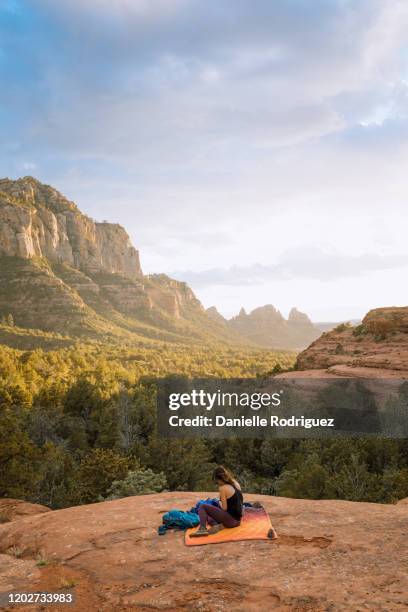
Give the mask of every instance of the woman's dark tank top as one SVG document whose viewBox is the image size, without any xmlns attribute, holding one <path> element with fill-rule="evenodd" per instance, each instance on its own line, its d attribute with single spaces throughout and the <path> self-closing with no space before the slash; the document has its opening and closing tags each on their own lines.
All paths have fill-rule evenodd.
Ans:
<svg viewBox="0 0 408 612">
<path fill-rule="evenodd" d="M 242 516 L 243 506 L 243 496 L 241 490 L 234 485 L 232 485 L 234 489 L 234 493 L 231 497 L 227 498 L 227 511 L 231 516 L 237 520 L 241 520 Z"/>
</svg>

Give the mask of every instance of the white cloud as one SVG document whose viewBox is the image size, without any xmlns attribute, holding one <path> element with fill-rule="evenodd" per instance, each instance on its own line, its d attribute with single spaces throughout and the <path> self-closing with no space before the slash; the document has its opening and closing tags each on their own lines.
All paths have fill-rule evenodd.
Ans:
<svg viewBox="0 0 408 612">
<path fill-rule="evenodd" d="M 2 138 L 0 160 L 7 175 L 30 171 L 63 191 L 91 216 L 119 221 L 129 229 L 147 271 L 193 270 L 190 277 L 204 299 L 231 306 L 231 300 L 271 302 L 272 285 L 282 283 L 279 299 L 285 304 L 284 290 L 292 297 L 305 291 L 305 275 L 285 255 L 291 247 L 317 248 L 327 253 L 334 269 L 323 269 L 320 256 L 307 262 L 310 286 L 308 307 L 317 311 L 324 301 L 329 311 L 343 308 L 336 290 L 322 296 L 321 278 L 334 273 L 344 293 L 355 292 L 356 307 L 385 294 L 379 281 L 397 253 L 404 253 L 406 234 L 408 104 L 406 32 L 408 25 L 407 1 L 362 0 L 358 2 L 317 0 L 309 2 L 223 0 L 209 4 L 192 0 L 116 0 L 41 0 L 30 7 L 32 19 L 2 33 L 2 60 L 0 76 L 9 85 L 0 92 Z M 203 274 L 213 268 L 224 285 L 202 287 Z M 387 286 L 387 294 L 405 299 L 404 289 Z M 250 285 L 252 272 L 265 275 L 263 285 Z M 353 269 L 360 270 L 360 295 L 354 284 Z M 298 266 L 306 259 L 304 251 L 297 255 Z M 248 284 L 231 286 L 234 279 Z M 284 270 L 291 280 L 280 280 Z"/>
<path fill-rule="evenodd" d="M 277 263 L 268 265 L 257 263 L 246 266 L 232 266 L 228 268 L 215 268 L 198 271 L 173 271 L 172 276 L 189 283 L 198 288 L 202 287 L 222 285 L 227 286 L 251 286 L 262 285 L 271 281 L 287 281 L 307 279 L 327 282 L 345 278 L 353 278 L 384 270 L 404 268 L 408 268 L 408 254 L 391 254 L 365 253 L 358 255 L 351 255 L 346 253 L 326 252 L 314 247 L 295 248 L 283 253 Z"/>
<path fill-rule="evenodd" d="M 23 162 L 21 166 L 23 170 L 28 171 L 33 171 L 37 169 L 37 164 L 36 164 L 33 162 Z"/>
</svg>

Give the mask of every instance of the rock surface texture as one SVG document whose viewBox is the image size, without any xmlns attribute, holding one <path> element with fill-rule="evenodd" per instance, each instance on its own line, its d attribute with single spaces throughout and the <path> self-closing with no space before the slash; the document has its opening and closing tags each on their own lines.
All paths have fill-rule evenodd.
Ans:
<svg viewBox="0 0 408 612">
<path fill-rule="evenodd" d="M 41 514 L 52 511 L 48 507 L 23 501 L 23 500 L 2 498 L 0 501 L 0 521 L 2 524 L 17 520 L 23 517 Z"/>
<path fill-rule="evenodd" d="M 61 510 L 24 518 L 12 523 L 0 525 L 0 590 L 53 590 L 69 585 L 78 599 L 72 610 L 202 610 L 210 612 L 223 610 L 246 611 L 250 610 L 315 611 L 406 610 L 408 606 L 408 539 L 404 537 L 408 516 L 407 504 L 387 505 L 338 501 L 314 501 L 247 495 L 247 500 L 259 500 L 269 513 L 280 537 L 277 541 L 236 542 L 202 547 L 185 547 L 181 532 L 170 532 L 161 537 L 156 534 L 163 513 L 171 508 L 187 509 L 207 493 L 176 492 L 136 497 Z"/>
</svg>

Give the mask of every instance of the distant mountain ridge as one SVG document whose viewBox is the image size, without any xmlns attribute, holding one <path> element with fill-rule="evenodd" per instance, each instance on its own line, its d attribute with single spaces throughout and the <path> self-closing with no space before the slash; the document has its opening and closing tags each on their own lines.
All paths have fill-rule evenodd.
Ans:
<svg viewBox="0 0 408 612">
<path fill-rule="evenodd" d="M 319 337 L 321 332 L 311 321 L 308 316 L 295 308 L 291 309 L 287 321 L 273 305 L 268 304 L 257 308 L 248 313 L 242 308 L 237 316 L 227 320 L 213 307 L 207 309 L 207 314 L 214 320 L 258 346 L 297 349 L 305 347 Z"/>
<path fill-rule="evenodd" d="M 19 327 L 62 333 L 74 337 L 90 337 L 131 342 L 141 338 L 182 342 L 196 341 L 205 342 L 209 341 L 287 349 L 302 349 L 320 334 L 307 316 L 293 308 L 287 321 L 272 305 L 260 307 L 248 314 L 243 311 L 228 322 L 213 308 L 206 311 L 187 284 L 170 278 L 164 274 L 144 275 L 140 264 L 139 253 L 133 246 L 125 229 L 118 224 L 95 221 L 81 212 L 77 206 L 54 188 L 28 176 L 17 180 L 0 179 L 0 320 L 11 320 Z"/>
</svg>

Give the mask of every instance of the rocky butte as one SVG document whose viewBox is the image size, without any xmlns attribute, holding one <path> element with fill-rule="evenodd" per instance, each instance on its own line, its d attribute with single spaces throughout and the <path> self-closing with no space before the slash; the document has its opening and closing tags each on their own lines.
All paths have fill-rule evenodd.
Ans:
<svg viewBox="0 0 408 612">
<path fill-rule="evenodd" d="M 280 376 L 307 377 L 344 376 L 370 378 L 408 378 L 408 307 L 386 307 L 372 310 L 367 313 L 360 325 L 341 324 L 334 329 L 324 333 L 306 349 L 299 354 L 296 363 L 296 371 Z"/>
</svg>

